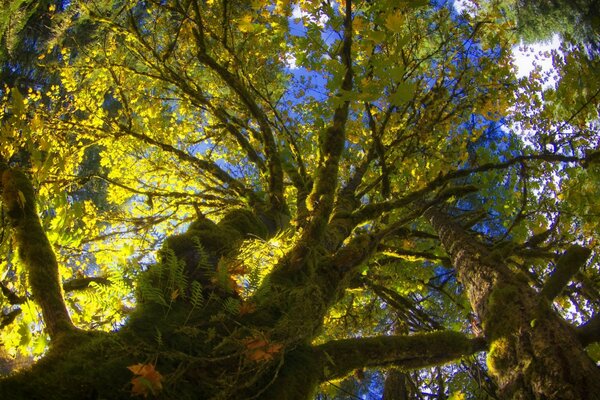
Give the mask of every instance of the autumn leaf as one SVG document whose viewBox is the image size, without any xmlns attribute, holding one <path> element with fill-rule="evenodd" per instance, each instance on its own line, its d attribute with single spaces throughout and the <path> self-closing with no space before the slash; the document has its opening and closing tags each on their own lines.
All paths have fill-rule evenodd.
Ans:
<svg viewBox="0 0 600 400">
<path fill-rule="evenodd" d="M 131 380 L 132 386 L 131 392 L 133 396 L 141 395 L 146 397 L 150 394 L 154 395 L 162 389 L 162 375 L 156 370 L 154 365 L 150 364 L 136 364 L 126 367 L 136 376 Z"/>
<path fill-rule="evenodd" d="M 239 314 L 242 315 L 249 314 L 253 313 L 256 309 L 256 305 L 254 303 L 248 302 L 243 302 L 240 306 L 239 310 Z"/>
<path fill-rule="evenodd" d="M 246 358 L 251 361 L 258 362 L 262 362 L 269 361 L 273 359 L 275 354 L 279 353 L 283 348 L 283 344 L 279 343 L 270 343 L 267 339 L 261 338 L 248 338 L 243 341 L 247 350 L 246 353 Z"/>
</svg>

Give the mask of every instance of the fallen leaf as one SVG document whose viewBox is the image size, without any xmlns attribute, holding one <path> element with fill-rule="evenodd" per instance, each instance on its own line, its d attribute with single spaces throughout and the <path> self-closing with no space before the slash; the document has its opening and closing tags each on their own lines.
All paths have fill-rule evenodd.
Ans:
<svg viewBox="0 0 600 400">
<path fill-rule="evenodd" d="M 162 375 L 156 370 L 154 365 L 150 364 L 135 364 L 127 367 L 136 376 L 131 380 L 132 386 L 131 393 L 135 396 L 142 395 L 146 397 L 150 394 L 154 395 L 162 389 Z"/>
</svg>

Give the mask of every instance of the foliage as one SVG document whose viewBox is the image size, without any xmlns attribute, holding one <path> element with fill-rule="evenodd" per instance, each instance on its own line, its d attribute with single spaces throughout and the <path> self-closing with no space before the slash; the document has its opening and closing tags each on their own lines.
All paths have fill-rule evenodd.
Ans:
<svg viewBox="0 0 600 400">
<path fill-rule="evenodd" d="M 537 70 L 523 79 L 516 78 L 512 56 L 517 20 L 496 2 L 459 15 L 447 6 L 419 1 L 184 1 L 79 1 L 38 5 L 52 22 L 52 35 L 34 47 L 36 67 L 51 76 L 45 83 L 2 87 L 0 171 L 20 166 L 34 185 L 41 223 L 57 258 L 65 302 L 74 325 L 83 330 L 113 332 L 92 340 L 132 373 L 115 370 L 113 380 L 128 387 L 114 387 L 114 396 L 139 395 L 190 398 L 193 385 L 204 396 L 282 398 L 276 388 L 324 381 L 320 398 L 336 398 L 342 389 L 356 395 L 383 388 L 394 364 L 418 370 L 402 375 L 414 394 L 431 392 L 457 399 L 495 395 L 482 358 L 469 358 L 452 365 L 420 369 L 472 354 L 480 347 L 463 344 L 419 363 L 400 358 L 380 364 L 361 353 L 355 357 L 373 370 L 339 378 L 319 347 L 343 338 L 394 337 L 459 333 L 480 337 L 483 329 L 454 264 L 422 212 L 433 205 L 440 208 L 531 287 L 541 291 L 562 255 L 574 242 L 593 251 L 590 260 L 574 274 L 554 301 L 555 310 L 576 325 L 592 318 L 600 309 L 598 261 L 598 109 L 600 86 L 597 61 L 581 46 L 566 44 L 552 56 L 558 81 L 550 87 Z M 2 318 L 0 340 L 10 356 L 49 356 L 75 369 L 58 355 L 61 341 L 47 335 L 42 314 L 27 277 L 32 269 L 18 255 L 18 241 L 3 214 L 0 256 Z M 2 14 L 0 28 L 23 24 Z M 313 394 L 308 384 L 298 389 L 298 396 Z M 81 290 L 64 290 L 73 281 L 81 282 Z M 94 354 L 87 344 L 80 345 L 81 354 Z M 597 345 L 591 345 L 589 354 L 598 361 Z M 24 2 L 13 2 L 17 10 L 29 10 Z M 98 373 L 111 369 L 85 364 Z M 511 314 L 494 303 L 498 315 Z"/>
</svg>

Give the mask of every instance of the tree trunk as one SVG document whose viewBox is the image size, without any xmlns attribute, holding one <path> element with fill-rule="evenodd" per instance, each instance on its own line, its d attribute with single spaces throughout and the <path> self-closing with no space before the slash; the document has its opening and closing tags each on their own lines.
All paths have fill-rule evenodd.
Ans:
<svg viewBox="0 0 600 400">
<path fill-rule="evenodd" d="M 524 277 L 511 271 L 504 262 L 467 234 L 447 216 L 432 207 L 424 213 L 436 231 L 443 245 L 451 257 L 459 279 L 464 286 L 472 306 L 482 322 L 484 332 L 490 345 L 487 362 L 491 375 L 498 383 L 501 397 L 510 399 L 600 399 L 600 370 L 586 354 L 574 331 L 552 310 L 550 302 L 531 288 Z"/>
<path fill-rule="evenodd" d="M 396 369 L 391 369 L 388 373 L 385 380 L 382 400 L 409 400 L 410 398 L 409 384 L 408 383 L 410 379 L 409 375 L 407 373 L 400 371 Z"/>
</svg>

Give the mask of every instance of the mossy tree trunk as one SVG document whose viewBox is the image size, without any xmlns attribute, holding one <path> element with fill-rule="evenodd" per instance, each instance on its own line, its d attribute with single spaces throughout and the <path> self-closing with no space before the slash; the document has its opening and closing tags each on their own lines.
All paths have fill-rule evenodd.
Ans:
<svg viewBox="0 0 600 400">
<path fill-rule="evenodd" d="M 526 279 L 508 268 L 499 256 L 494 255 L 465 232 L 446 215 L 434 208 L 430 208 L 425 214 L 452 260 L 460 281 L 464 286 L 472 306 L 482 322 L 484 333 L 489 342 L 488 365 L 491 375 L 498 383 L 502 397 L 508 399 L 591 399 L 600 398 L 600 370 L 586 354 L 574 330 L 553 311 L 547 298 L 531 288 Z"/>
<path fill-rule="evenodd" d="M 0 381 L 0 398 L 23 399 L 130 399 L 132 394 L 132 372 L 126 367 L 138 364 L 152 364 L 164 377 L 162 390 L 156 393 L 159 399 L 310 399 L 321 382 L 342 377 L 359 368 L 394 366 L 411 369 L 441 364 L 486 349 L 484 339 L 470 339 L 459 333 L 444 332 L 338 340 L 316 346 L 311 345 L 329 303 L 334 302 L 337 290 L 324 291 L 334 283 L 340 287 L 342 273 L 325 276 L 322 272 L 336 266 L 336 257 L 311 257 L 313 274 L 305 275 L 306 260 L 284 260 L 274 274 L 280 281 L 260 290 L 254 300 L 257 309 L 246 314 L 227 311 L 227 304 L 240 299 L 226 286 L 221 286 L 205 271 L 217 268 L 222 256 L 235 250 L 246 235 L 270 235 L 269 231 L 255 214 L 248 210 L 231 210 L 218 224 L 203 218 L 194 223 L 186 233 L 168 239 L 162 252 L 163 261 L 154 266 L 141 278 L 140 285 L 152 285 L 167 297 L 174 288 L 164 284 L 173 280 L 173 268 L 184 265 L 186 275 L 202 281 L 204 302 L 195 306 L 192 293 L 183 294 L 166 305 L 144 297 L 144 290 L 140 288 L 138 307 L 124 328 L 113 333 L 75 331 L 52 343 L 49 353 L 29 370 Z M 354 258 L 365 245 L 348 246 L 339 257 L 343 260 Z M 291 282 L 299 282 L 300 286 L 294 290 Z"/>
<path fill-rule="evenodd" d="M 24 264 L 28 266 L 28 281 L 33 295 L 41 308 L 46 326 L 46 330 L 50 337 L 56 340 L 63 334 L 76 330 L 70 318 L 63 298 L 56 257 L 43 229 L 37 214 L 36 201 L 32 184 L 24 173 L 16 169 L 8 168 L 0 159 L 0 189 L 2 193 L 2 201 L 19 247 L 19 256 Z"/>
<path fill-rule="evenodd" d="M 42 307 L 44 322 L 52 340 L 49 352 L 32 368 L 0 381 L 0 398 L 21 399 L 131 399 L 133 374 L 127 367 L 138 364 L 151 365 L 164 376 L 162 384 L 153 388 L 158 398 L 173 399 L 309 399 L 321 382 L 341 377 L 359 368 L 395 366 L 409 369 L 441 364 L 483 350 L 487 346 L 482 339 L 470 339 L 459 333 L 447 332 L 339 340 L 316 346 L 310 344 L 318 334 L 325 314 L 355 274 L 355 268 L 371 254 L 378 240 L 370 236 L 357 236 L 342 248 L 338 245 L 348 234 L 341 217 L 321 231 L 321 237 L 327 237 L 331 251 L 313 239 L 302 242 L 276 265 L 268 282 L 249 300 L 256 307 L 252 312 L 240 313 L 241 299 L 225 282 L 216 278 L 224 259 L 235 252 L 249 235 L 267 238 L 278 230 L 271 222 L 281 218 L 273 212 L 244 209 L 231 210 L 217 223 L 201 217 L 183 234 L 170 237 L 159 254 L 162 259 L 141 277 L 137 308 L 123 328 L 114 333 L 88 332 L 75 329 L 69 318 L 63 299 L 55 256 L 36 215 L 34 191 L 25 173 L 4 167 L 2 189 L 3 202 L 8 209 L 22 260 L 28 269 L 35 299 Z M 299 256 L 300 249 L 309 249 L 309 256 Z"/>
</svg>

